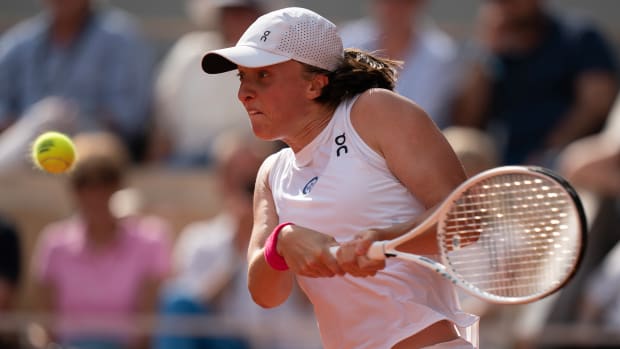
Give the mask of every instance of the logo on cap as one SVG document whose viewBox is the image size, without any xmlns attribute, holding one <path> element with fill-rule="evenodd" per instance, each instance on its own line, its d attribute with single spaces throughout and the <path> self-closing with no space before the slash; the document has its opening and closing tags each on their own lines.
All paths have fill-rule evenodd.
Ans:
<svg viewBox="0 0 620 349">
<path fill-rule="evenodd" d="M 268 30 L 263 33 L 263 34 L 260 38 L 261 41 L 266 42 L 267 38 L 271 32 Z"/>
</svg>

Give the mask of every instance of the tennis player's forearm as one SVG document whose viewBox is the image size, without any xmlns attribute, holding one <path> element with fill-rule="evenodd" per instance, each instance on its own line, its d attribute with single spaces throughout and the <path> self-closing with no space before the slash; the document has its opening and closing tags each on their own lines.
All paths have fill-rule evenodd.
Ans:
<svg viewBox="0 0 620 349">
<path fill-rule="evenodd" d="M 253 300 L 258 305 L 265 308 L 272 308 L 284 303 L 291 293 L 293 285 L 293 274 L 289 271 L 278 271 L 270 267 L 265 261 L 262 248 L 253 254 L 249 264 L 248 277 L 248 287 Z"/>
</svg>

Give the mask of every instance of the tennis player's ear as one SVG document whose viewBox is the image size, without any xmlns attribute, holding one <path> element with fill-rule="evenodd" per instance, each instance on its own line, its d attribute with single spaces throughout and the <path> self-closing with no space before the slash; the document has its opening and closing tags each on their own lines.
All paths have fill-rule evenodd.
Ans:
<svg viewBox="0 0 620 349">
<path fill-rule="evenodd" d="M 326 75 L 322 74 L 315 74 L 310 81 L 309 88 L 308 86 L 307 94 L 310 99 L 314 99 L 318 97 L 322 94 L 322 89 L 329 83 L 329 79 Z"/>
</svg>

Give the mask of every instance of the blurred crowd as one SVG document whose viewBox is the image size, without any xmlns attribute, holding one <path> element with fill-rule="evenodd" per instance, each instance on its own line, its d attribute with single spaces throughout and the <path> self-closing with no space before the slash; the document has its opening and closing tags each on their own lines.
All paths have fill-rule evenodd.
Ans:
<svg viewBox="0 0 620 349">
<path fill-rule="evenodd" d="M 182 348 L 320 349 L 311 307 L 300 290 L 280 308 L 265 311 L 253 303 L 246 288 L 245 257 L 252 221 L 253 180 L 263 159 L 281 147 L 279 143 L 257 141 L 251 134 L 247 117 L 234 92 L 239 81 L 234 71 L 207 78 L 199 65 L 205 51 L 233 45 L 251 22 L 268 10 L 296 4 L 294 0 L 187 0 L 183 6 L 196 29 L 181 36 L 159 60 L 135 15 L 98 0 L 42 0 L 40 13 L 0 33 L 0 181 L 15 175 L 39 178 L 27 155 L 32 139 L 45 130 L 61 131 L 74 137 L 79 157 L 74 169 L 61 179 L 71 203 L 71 214 L 49 222 L 37 233 L 34 248 L 26 248 L 21 222 L 0 206 L 0 348 L 83 348 L 87 349 Z M 558 294 L 528 306 L 492 306 L 463 295 L 464 304 L 481 317 L 480 338 L 481 348 L 603 348 L 606 338 L 620 338 L 620 106 L 618 58 L 612 38 L 589 17 L 551 6 L 546 0 L 480 0 L 472 32 L 456 39 L 428 14 L 431 0 L 370 0 L 364 17 L 339 23 L 345 46 L 362 48 L 402 62 L 396 91 L 418 103 L 444 133 L 470 175 L 501 165 L 530 165 L 547 167 L 566 177 L 586 199 L 589 227 L 586 257 L 571 283 Z M 127 179 L 138 168 L 147 173 L 162 171 L 202 171 L 215 181 L 217 210 L 178 229 L 164 216 L 143 210 L 142 193 L 132 189 Z M 22 304 L 25 283 L 33 289 L 29 306 Z M 577 341 L 571 333 L 587 333 L 590 340 Z M 38 314 L 24 321 L 17 314 Z"/>
</svg>

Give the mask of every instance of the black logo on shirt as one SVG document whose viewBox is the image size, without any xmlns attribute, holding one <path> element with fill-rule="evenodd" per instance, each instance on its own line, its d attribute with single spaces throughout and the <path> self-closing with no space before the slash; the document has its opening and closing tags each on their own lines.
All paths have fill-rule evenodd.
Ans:
<svg viewBox="0 0 620 349">
<path fill-rule="evenodd" d="M 305 185 L 302 191 L 303 194 L 306 195 L 310 192 L 319 179 L 318 176 L 315 176 Z"/>
<path fill-rule="evenodd" d="M 341 133 L 343 134 L 336 136 L 335 141 L 336 145 L 338 145 L 336 152 L 338 158 L 341 154 L 341 152 L 348 153 L 348 149 L 346 145 L 345 146 L 346 138 L 345 133 Z"/>
</svg>

